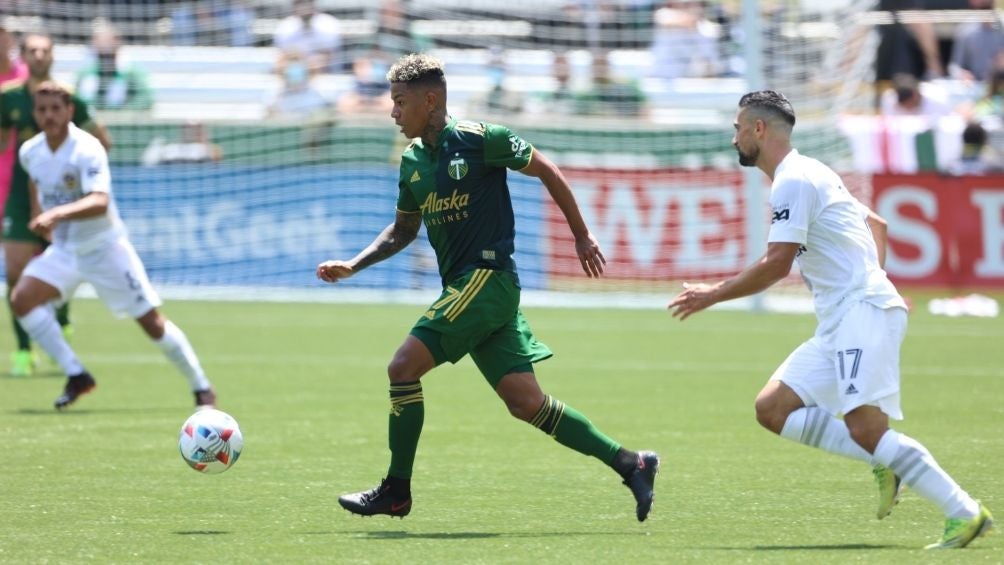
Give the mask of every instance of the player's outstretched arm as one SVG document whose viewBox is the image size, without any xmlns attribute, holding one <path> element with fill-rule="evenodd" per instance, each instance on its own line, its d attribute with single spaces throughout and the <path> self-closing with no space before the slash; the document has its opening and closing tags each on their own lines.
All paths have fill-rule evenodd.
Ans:
<svg viewBox="0 0 1004 565">
<path fill-rule="evenodd" d="M 64 221 L 89 218 L 106 214 L 111 199 L 107 192 L 91 192 L 86 194 L 78 200 L 57 206 L 36 215 L 32 218 L 28 228 L 46 238 L 57 224 Z"/>
<path fill-rule="evenodd" d="M 519 171 L 527 175 L 539 178 L 565 217 L 575 239 L 576 252 L 584 272 L 590 277 L 598 277 L 602 275 L 606 262 L 597 240 L 590 232 L 582 216 L 570 186 L 558 167 L 538 150 L 534 148 L 530 163 Z"/>
<path fill-rule="evenodd" d="M 411 243 L 417 237 L 421 224 L 421 214 L 417 212 L 407 212 L 397 211 L 395 222 L 383 230 L 372 243 L 352 259 L 347 261 L 337 260 L 331 260 L 320 263 L 316 270 L 317 277 L 326 282 L 333 282 L 350 277 L 357 272 L 369 266 L 392 256 Z"/>
<path fill-rule="evenodd" d="M 773 242 L 768 244 L 767 254 L 733 278 L 713 285 L 684 283 L 684 290 L 671 301 L 668 306 L 674 317 L 679 317 L 681 321 L 692 315 L 717 303 L 753 294 L 765 290 L 789 274 L 800 245 L 796 243 Z"/>
</svg>

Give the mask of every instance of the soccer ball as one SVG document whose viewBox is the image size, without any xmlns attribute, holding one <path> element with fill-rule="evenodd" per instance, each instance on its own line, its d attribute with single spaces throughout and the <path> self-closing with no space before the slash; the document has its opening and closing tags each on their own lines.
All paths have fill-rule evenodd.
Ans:
<svg viewBox="0 0 1004 565">
<path fill-rule="evenodd" d="M 182 426 L 179 439 L 179 449 L 182 457 L 189 466 L 199 472 L 213 474 L 224 472 L 236 463 L 243 449 L 243 437 L 236 420 L 225 412 L 215 409 L 201 409 L 190 416 Z"/>
</svg>

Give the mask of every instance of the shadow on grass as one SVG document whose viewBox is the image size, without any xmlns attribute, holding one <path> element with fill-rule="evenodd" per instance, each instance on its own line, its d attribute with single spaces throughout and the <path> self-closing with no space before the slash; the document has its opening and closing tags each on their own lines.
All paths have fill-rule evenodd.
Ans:
<svg viewBox="0 0 1004 565">
<path fill-rule="evenodd" d="M 403 531 L 359 531 L 346 533 L 367 539 L 390 540 L 422 539 L 443 540 L 456 540 L 502 538 L 535 538 L 581 536 L 602 536 L 613 535 L 617 536 L 632 535 L 646 535 L 645 532 L 511 532 L 441 532 L 415 533 Z"/>
<path fill-rule="evenodd" d="M 228 531 L 210 530 L 189 530 L 185 531 L 176 531 L 172 533 L 179 535 L 193 536 L 196 535 L 227 535 L 232 533 Z"/>
<path fill-rule="evenodd" d="M 75 407 L 64 410 L 57 410 L 50 406 L 45 408 L 21 408 L 7 411 L 11 414 L 31 416 L 46 416 L 48 415 L 62 417 L 76 416 L 99 414 L 114 414 L 137 413 L 142 414 L 165 413 L 178 413 L 178 407 L 162 407 L 158 408 L 150 407 L 131 407 L 111 408 L 91 409 Z"/>
<path fill-rule="evenodd" d="M 15 376 L 8 372 L 0 373 L 0 379 L 7 379 L 13 381 L 26 381 L 38 379 L 54 379 L 61 380 L 66 378 L 65 374 L 58 369 L 54 369 L 50 370 L 36 370 L 31 376 Z"/>
<path fill-rule="evenodd" d="M 852 543 L 850 544 L 810 545 L 761 545 L 749 547 L 715 547 L 711 549 L 732 550 L 775 551 L 827 550 L 859 550 L 890 549 L 900 548 L 900 546 L 884 544 L 872 544 Z"/>
</svg>

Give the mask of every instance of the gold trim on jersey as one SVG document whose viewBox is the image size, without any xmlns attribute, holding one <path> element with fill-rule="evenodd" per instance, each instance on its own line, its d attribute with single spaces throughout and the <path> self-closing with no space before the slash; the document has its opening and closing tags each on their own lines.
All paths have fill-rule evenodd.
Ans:
<svg viewBox="0 0 1004 565">
<path fill-rule="evenodd" d="M 461 291 L 457 300 L 444 311 L 444 317 L 453 322 L 462 313 L 480 291 L 492 275 L 492 270 L 488 269 L 476 269 L 471 278 Z"/>
<path fill-rule="evenodd" d="M 455 130 L 462 131 L 484 136 L 485 132 L 485 127 L 483 123 L 470 121 L 458 121 L 455 126 Z"/>
</svg>

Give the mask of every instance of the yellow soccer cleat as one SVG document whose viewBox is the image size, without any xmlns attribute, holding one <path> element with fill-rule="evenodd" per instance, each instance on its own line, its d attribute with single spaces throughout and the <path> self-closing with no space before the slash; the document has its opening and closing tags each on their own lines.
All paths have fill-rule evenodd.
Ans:
<svg viewBox="0 0 1004 565">
<path fill-rule="evenodd" d="M 28 377 L 33 374 L 35 366 L 35 358 L 33 354 L 30 350 L 17 350 L 11 354 L 11 375 L 14 377 Z"/>
<path fill-rule="evenodd" d="M 938 542 L 928 545 L 924 549 L 940 549 L 963 548 L 975 539 L 982 536 L 993 527 L 993 518 L 990 512 L 984 505 L 980 504 L 980 510 L 978 515 L 970 519 L 947 519 L 943 536 Z"/>
<path fill-rule="evenodd" d="M 879 490 L 879 503 L 876 515 L 879 520 L 883 519 L 891 513 L 894 507 L 899 501 L 899 497 L 902 490 L 902 483 L 900 478 L 890 469 L 882 465 L 876 465 L 872 471 Z"/>
</svg>

